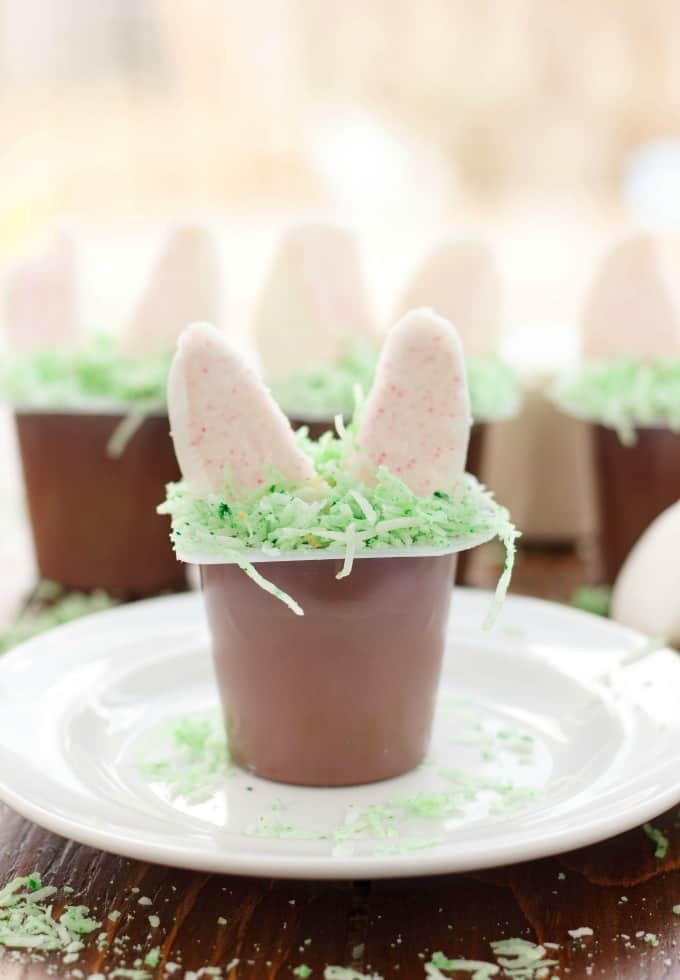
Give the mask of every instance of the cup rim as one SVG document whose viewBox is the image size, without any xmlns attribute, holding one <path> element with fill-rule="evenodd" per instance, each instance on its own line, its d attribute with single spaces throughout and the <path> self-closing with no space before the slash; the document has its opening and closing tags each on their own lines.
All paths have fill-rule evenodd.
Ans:
<svg viewBox="0 0 680 980">
<path fill-rule="evenodd" d="M 181 548 L 175 547 L 177 559 L 187 564 L 208 565 L 223 565 L 238 564 L 244 560 L 253 565 L 266 563 L 273 564 L 303 561 L 344 560 L 347 554 L 347 548 L 336 547 L 321 549 L 310 549 L 273 553 L 257 549 L 234 549 L 231 555 L 212 553 L 199 549 Z M 487 529 L 469 537 L 453 539 L 446 548 L 429 547 L 425 545 L 397 548 L 382 547 L 357 550 L 354 555 L 354 561 L 377 558 L 439 557 L 467 551 L 493 540 L 496 536 L 495 530 Z"/>
<path fill-rule="evenodd" d="M 109 416 L 114 417 L 130 415 L 139 409 L 139 403 L 132 402 L 98 401 L 84 401 L 80 403 L 61 406 L 12 403 L 10 405 L 12 413 L 16 416 L 62 416 L 66 415 L 75 416 Z M 143 412 L 144 418 L 155 417 L 168 417 L 167 407 L 159 407 Z"/>
</svg>

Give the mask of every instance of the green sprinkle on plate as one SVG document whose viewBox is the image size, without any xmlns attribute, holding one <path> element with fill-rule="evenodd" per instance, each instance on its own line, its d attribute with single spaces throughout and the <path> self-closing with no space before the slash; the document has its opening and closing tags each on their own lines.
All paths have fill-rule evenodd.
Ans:
<svg viewBox="0 0 680 980">
<path fill-rule="evenodd" d="M 668 839 L 660 830 L 649 823 L 643 825 L 643 831 L 651 842 L 655 845 L 654 856 L 656 859 L 661 860 L 665 857 L 668 851 L 669 843 Z"/>
</svg>

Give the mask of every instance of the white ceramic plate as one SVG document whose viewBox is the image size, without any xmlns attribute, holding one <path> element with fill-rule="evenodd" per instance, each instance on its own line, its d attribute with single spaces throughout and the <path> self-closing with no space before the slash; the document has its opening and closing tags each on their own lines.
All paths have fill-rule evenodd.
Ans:
<svg viewBox="0 0 680 980">
<path fill-rule="evenodd" d="M 642 648 L 645 640 L 627 629 L 571 609 L 527 598 L 509 598 L 494 632 L 479 631 L 491 595 L 464 589 L 456 591 L 431 755 L 426 764 L 405 777 L 362 788 L 308 789 L 268 783 L 241 772 L 224 773 L 217 761 L 210 779 L 199 783 L 194 763 L 168 776 L 164 759 L 177 757 L 169 732 L 179 717 L 205 724 L 218 760 L 220 729 L 200 595 L 151 600 L 93 616 L 29 641 L 0 660 L 0 797 L 20 813 L 53 831 L 94 846 L 136 858 L 209 871 L 274 876 L 348 878 L 415 875 L 468 870 L 534 858 L 592 843 L 642 823 L 680 800 L 680 656 L 661 649 L 623 668 L 621 662 Z"/>
</svg>

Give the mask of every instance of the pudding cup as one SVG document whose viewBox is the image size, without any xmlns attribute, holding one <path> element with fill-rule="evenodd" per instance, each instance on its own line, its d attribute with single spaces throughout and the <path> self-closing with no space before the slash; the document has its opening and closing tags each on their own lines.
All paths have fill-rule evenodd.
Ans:
<svg viewBox="0 0 680 980">
<path fill-rule="evenodd" d="M 169 433 L 167 414 L 146 416 L 119 456 L 113 457 L 106 451 L 110 439 L 126 415 L 76 411 L 15 411 L 15 421 L 39 575 L 72 590 L 87 591 L 102 589 L 120 598 L 137 598 L 161 591 L 186 588 L 186 570 L 173 553 L 167 520 L 154 512 L 163 498 L 166 484 L 181 477 Z"/>
<path fill-rule="evenodd" d="M 624 561 L 639 537 L 659 514 L 680 499 L 680 434 L 663 427 L 640 427 L 635 430 L 635 442 L 630 445 L 623 444 L 615 430 L 594 422 L 590 424 L 591 442 L 595 476 L 601 560 L 604 580 L 609 584 L 613 584 Z"/>
<path fill-rule="evenodd" d="M 231 757 L 236 764 L 257 776 L 289 784 L 326 787 L 365 784 L 396 777 L 417 767 L 427 752 L 444 649 L 456 554 L 356 558 L 350 576 L 337 580 L 343 559 L 280 560 L 255 564 L 257 571 L 300 603 L 305 613 L 300 617 L 253 582 L 236 564 L 202 564 L 201 570 L 216 676 L 224 712 Z"/>
</svg>

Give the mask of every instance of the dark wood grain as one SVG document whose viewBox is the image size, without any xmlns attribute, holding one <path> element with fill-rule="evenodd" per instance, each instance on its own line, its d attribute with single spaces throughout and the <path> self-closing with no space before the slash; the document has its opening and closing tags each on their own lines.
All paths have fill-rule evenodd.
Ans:
<svg viewBox="0 0 680 980">
<path fill-rule="evenodd" d="M 0 806 L 0 885 L 17 873 L 39 870 L 47 882 L 71 885 L 75 890 L 68 902 L 88 905 L 102 922 L 109 941 L 120 938 L 124 944 L 100 951 L 89 941 L 76 964 L 64 965 L 59 957 L 40 962 L 15 961 L 9 951 L 0 952 L 0 977 L 14 980 L 45 977 L 50 962 L 60 977 L 111 971 L 159 944 L 162 955 L 156 976 L 164 976 L 167 963 L 180 963 L 185 971 L 213 965 L 224 968 L 235 957 L 241 962 L 228 973 L 229 978 L 292 978 L 292 970 L 303 962 L 313 970 L 312 978 L 322 978 L 325 964 L 340 964 L 402 980 L 424 977 L 424 963 L 439 949 L 448 956 L 491 960 L 489 941 L 512 936 L 561 945 L 550 953 L 560 964 L 548 975 L 577 980 L 603 976 L 607 980 L 650 980 L 680 978 L 680 917 L 671 912 L 680 902 L 680 808 L 653 821 L 670 839 L 665 859 L 654 858 L 654 847 L 640 828 L 587 849 L 548 859 L 476 874 L 404 880 L 348 883 L 277 881 L 197 874 L 126 860 L 68 842 L 23 820 L 6 808 Z M 518 565 L 515 590 L 564 599 L 589 576 L 582 560 L 571 552 L 523 552 Z M 470 570 L 478 584 L 486 584 L 494 571 L 495 553 L 490 551 Z M 573 942 L 567 930 L 589 925 L 595 935 Z M 659 946 L 649 946 L 640 932 L 656 934 Z M 159 928 L 149 926 L 148 914 L 159 916 Z M 122 912 L 117 923 L 106 918 L 113 909 Z M 152 906 L 139 906 L 140 896 L 149 896 Z"/>
</svg>

